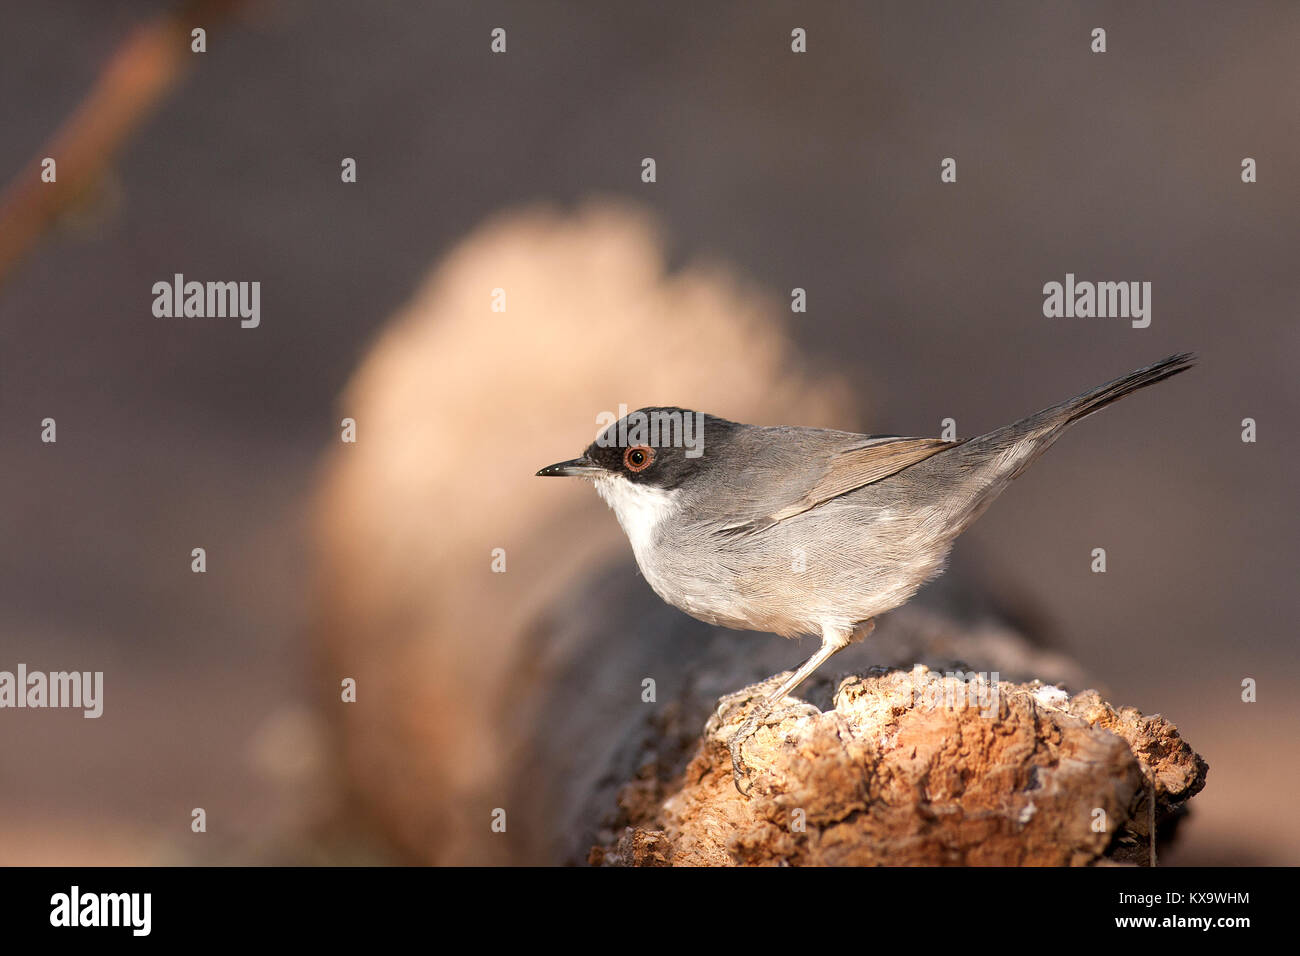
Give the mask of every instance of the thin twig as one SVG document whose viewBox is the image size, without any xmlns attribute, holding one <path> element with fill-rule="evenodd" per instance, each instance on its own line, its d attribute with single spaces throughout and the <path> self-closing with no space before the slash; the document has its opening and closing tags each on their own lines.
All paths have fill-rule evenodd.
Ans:
<svg viewBox="0 0 1300 956">
<path fill-rule="evenodd" d="M 191 66 L 191 30 L 196 27 L 209 28 L 229 18 L 246 0 L 195 0 L 135 28 L 119 46 L 82 102 L 0 195 L 0 283 L 52 224 L 99 180 L 125 143 Z M 48 183 L 41 180 L 43 158 L 52 157 L 57 163 L 57 182 Z"/>
</svg>

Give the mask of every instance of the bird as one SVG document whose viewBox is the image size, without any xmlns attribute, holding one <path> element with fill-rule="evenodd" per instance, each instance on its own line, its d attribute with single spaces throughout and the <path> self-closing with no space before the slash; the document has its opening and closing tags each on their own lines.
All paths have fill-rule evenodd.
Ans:
<svg viewBox="0 0 1300 956">
<path fill-rule="evenodd" d="M 736 789 L 748 796 L 743 745 L 775 707 L 834 654 L 869 635 L 876 617 L 901 605 L 942 571 L 955 539 L 1071 425 L 1131 393 L 1192 368 L 1196 355 L 1180 352 L 993 431 L 965 440 L 874 435 L 811 427 L 750 425 L 675 406 L 647 406 L 609 424 L 579 457 L 541 468 L 537 476 L 588 479 L 612 510 L 625 533 L 644 579 L 660 598 L 699 620 L 726 628 L 821 638 L 820 647 L 757 705 L 728 741 Z"/>
</svg>

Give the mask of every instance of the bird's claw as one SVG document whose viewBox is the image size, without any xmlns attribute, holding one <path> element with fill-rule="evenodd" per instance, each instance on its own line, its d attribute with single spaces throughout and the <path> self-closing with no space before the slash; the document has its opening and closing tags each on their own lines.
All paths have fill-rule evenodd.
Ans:
<svg viewBox="0 0 1300 956">
<path fill-rule="evenodd" d="M 730 738 L 728 744 L 732 762 L 734 782 L 739 793 L 747 799 L 751 796 L 752 785 L 746 786 L 751 772 L 743 757 L 743 745 L 757 730 L 762 722 L 776 714 L 782 716 L 816 714 L 821 712 L 814 706 L 798 700 L 786 702 L 768 699 L 760 702 Z"/>
<path fill-rule="evenodd" d="M 732 761 L 734 783 L 737 791 L 748 800 L 750 794 L 743 784 L 747 778 L 749 770 L 744 762 L 742 752 L 743 741 L 737 735 L 732 738 L 729 745 Z"/>
<path fill-rule="evenodd" d="M 744 785 L 749 775 L 750 771 L 744 761 L 742 748 L 745 741 L 754 734 L 762 717 L 770 710 L 771 706 L 762 706 L 750 715 L 730 739 L 728 745 L 732 761 L 734 783 L 738 792 L 746 799 L 750 799 L 750 792 Z"/>
</svg>

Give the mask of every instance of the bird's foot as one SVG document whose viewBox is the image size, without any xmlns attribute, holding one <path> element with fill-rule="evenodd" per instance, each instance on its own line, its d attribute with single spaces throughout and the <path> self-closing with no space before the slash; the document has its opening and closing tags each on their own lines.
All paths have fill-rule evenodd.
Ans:
<svg viewBox="0 0 1300 956">
<path fill-rule="evenodd" d="M 780 702 L 764 698 L 758 703 L 728 741 L 728 747 L 732 760 L 734 784 L 741 795 L 748 799 L 752 788 L 748 783 L 750 771 L 743 758 L 743 744 L 753 736 L 762 724 L 775 714 L 779 719 L 789 716 L 807 716 L 810 712 L 814 714 L 821 713 L 817 708 L 805 702 L 784 698 Z"/>
<path fill-rule="evenodd" d="M 728 741 L 733 768 L 734 783 L 739 793 L 748 800 L 750 793 L 745 785 L 750 770 L 744 762 L 742 750 L 744 742 L 756 732 L 760 720 L 771 708 L 771 703 L 763 701 L 748 717 Z"/>
</svg>

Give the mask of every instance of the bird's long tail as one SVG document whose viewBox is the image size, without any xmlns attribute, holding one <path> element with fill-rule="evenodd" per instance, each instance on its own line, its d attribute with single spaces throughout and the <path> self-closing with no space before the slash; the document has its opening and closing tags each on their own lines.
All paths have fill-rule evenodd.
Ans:
<svg viewBox="0 0 1300 956">
<path fill-rule="evenodd" d="M 1021 454 L 1011 454 L 1009 480 L 1015 477 L 1050 446 L 1068 426 L 1135 391 L 1190 369 L 1195 361 L 1194 353 L 1178 353 L 1147 366 L 983 436 L 971 440 L 972 446 L 997 446 L 1016 447 Z"/>
<path fill-rule="evenodd" d="M 1076 421 L 1137 390 L 1156 383 L 1187 370 L 1195 364 L 1195 355 L 1191 353 L 1178 353 L 1105 384 L 1091 391 L 1031 417 L 1031 419 L 1041 417 L 1063 419 L 1062 425 Z"/>
<path fill-rule="evenodd" d="M 960 517 L 953 520 L 954 533 L 970 524 L 1007 485 L 1047 450 L 1072 423 L 1135 391 L 1192 368 L 1196 357 L 1191 353 L 1178 353 L 1006 426 L 964 442 L 913 467 L 923 470 L 928 466 L 952 477 L 963 475 L 967 479 L 959 484 L 969 492 L 952 500 L 952 507 Z"/>
</svg>

